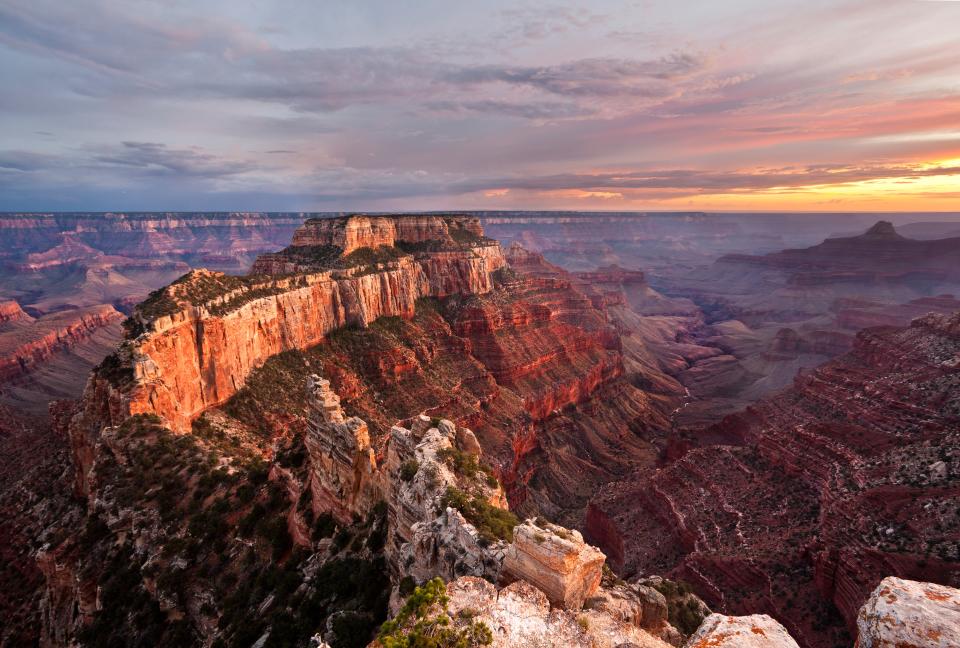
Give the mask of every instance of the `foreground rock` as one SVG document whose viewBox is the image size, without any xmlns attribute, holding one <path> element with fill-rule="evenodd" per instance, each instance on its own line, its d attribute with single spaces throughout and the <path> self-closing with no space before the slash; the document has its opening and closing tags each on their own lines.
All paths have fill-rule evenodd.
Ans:
<svg viewBox="0 0 960 648">
<path fill-rule="evenodd" d="M 946 648 L 960 645 L 960 590 L 954 588 L 927 583 L 922 583 L 894 577 L 888 577 L 883 580 L 860 610 L 857 621 L 859 633 L 856 646 L 860 648 Z"/>
<path fill-rule="evenodd" d="M 514 529 L 514 541 L 507 550 L 503 568 L 504 577 L 525 580 L 540 588 L 554 605 L 567 609 L 579 609 L 585 600 L 596 593 L 600 585 L 605 557 L 599 550 L 585 543 L 580 533 L 539 520 L 529 520 Z"/>
<path fill-rule="evenodd" d="M 686 648 L 799 648 L 797 644 L 782 625 L 767 615 L 762 614 L 738 617 L 727 616 L 720 614 L 713 614 L 706 619 L 699 629 L 687 642 Z"/>
<path fill-rule="evenodd" d="M 448 606 L 451 617 L 458 618 L 463 611 L 469 611 L 473 620 L 485 623 L 493 635 L 493 646 L 499 648 L 533 648 L 559 646 L 602 648 L 612 648 L 626 644 L 646 648 L 666 648 L 670 645 L 635 625 L 612 616 L 602 611 L 586 610 L 579 612 L 551 607 L 546 594 L 526 581 L 518 581 L 499 590 L 493 585 L 479 578 L 463 577 L 449 584 L 447 589 L 450 600 Z"/>
</svg>

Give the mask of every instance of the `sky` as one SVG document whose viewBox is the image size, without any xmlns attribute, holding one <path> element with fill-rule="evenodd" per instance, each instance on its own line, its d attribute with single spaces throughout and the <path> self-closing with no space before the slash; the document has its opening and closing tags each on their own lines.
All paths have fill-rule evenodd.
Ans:
<svg viewBox="0 0 960 648">
<path fill-rule="evenodd" d="M 565 2 L 422 0 L 0 0 L 0 198 L 0 210 L 300 210 L 305 211 L 491 209 L 814 211 L 960 211 L 960 2 L 948 0 L 671 0 Z"/>
</svg>

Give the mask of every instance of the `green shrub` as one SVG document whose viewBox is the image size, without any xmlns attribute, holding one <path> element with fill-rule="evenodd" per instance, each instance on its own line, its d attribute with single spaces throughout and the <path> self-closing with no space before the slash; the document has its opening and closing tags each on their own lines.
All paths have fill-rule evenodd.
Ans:
<svg viewBox="0 0 960 648">
<path fill-rule="evenodd" d="M 312 536 L 314 540 L 332 537 L 336 531 L 337 526 L 334 517 L 328 512 L 324 512 L 317 517 L 313 525 Z"/>
<path fill-rule="evenodd" d="M 412 459 L 402 463 L 400 470 L 400 479 L 405 482 L 409 482 L 413 480 L 419 469 L 419 464 L 416 460 Z"/>
<path fill-rule="evenodd" d="M 513 538 L 513 529 L 519 522 L 518 518 L 510 511 L 496 507 L 480 497 L 472 496 L 454 487 L 448 487 L 440 502 L 442 508 L 450 507 L 459 511 L 478 531 L 482 540 L 489 542 L 500 540 L 511 542 Z"/>
<path fill-rule="evenodd" d="M 464 628 L 455 628 L 445 609 L 448 599 L 445 585 L 440 578 L 434 578 L 423 585 L 414 589 L 395 618 L 383 624 L 378 635 L 378 640 L 384 648 L 471 648 L 492 644 L 492 634 L 488 627 L 481 622 L 469 622 Z"/>
</svg>

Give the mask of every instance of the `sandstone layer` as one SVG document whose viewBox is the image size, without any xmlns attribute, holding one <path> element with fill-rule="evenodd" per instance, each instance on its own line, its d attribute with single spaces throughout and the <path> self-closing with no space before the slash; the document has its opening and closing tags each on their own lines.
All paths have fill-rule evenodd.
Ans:
<svg viewBox="0 0 960 648">
<path fill-rule="evenodd" d="M 230 398 L 242 387 L 249 374 L 268 358 L 286 350 L 302 349 L 320 342 L 330 331 L 347 326 L 365 326 L 382 316 L 412 317 L 417 299 L 489 291 L 492 286 L 490 274 L 504 263 L 495 246 L 484 245 L 484 255 L 469 249 L 440 252 L 441 258 L 401 256 L 386 264 L 360 265 L 340 270 L 305 274 L 290 278 L 235 278 L 198 270 L 151 297 L 133 316 L 136 337 L 131 337 L 114 363 L 129 366 L 132 373 L 123 389 L 123 407 L 129 414 L 154 413 L 166 418 L 176 430 L 185 430 L 199 413 Z M 91 434 L 92 430 L 81 430 L 77 434 Z"/>
<path fill-rule="evenodd" d="M 292 247 L 315 246 L 334 246 L 340 248 L 343 254 L 348 254 L 359 248 L 365 247 L 394 246 L 398 243 L 431 243 L 453 244 L 464 238 L 482 238 L 483 230 L 477 218 L 458 216 L 413 215 L 369 216 L 358 215 L 348 219 L 317 218 L 308 220 L 293 236 Z"/>
<path fill-rule="evenodd" d="M 960 520 L 951 503 L 958 496 L 960 342 L 956 332 L 960 318 L 933 315 L 915 320 L 911 327 L 870 329 L 858 334 L 852 351 L 797 379 L 793 387 L 705 430 L 702 447 L 689 449 L 660 471 L 611 486 L 591 504 L 587 518 L 587 533 L 624 572 L 663 571 L 693 582 L 712 605 L 727 613 L 763 611 L 781 620 L 803 646 L 831 646 L 853 635 L 858 607 L 883 577 L 893 575 L 956 586 Z"/>
<path fill-rule="evenodd" d="M 567 530 L 544 521 L 537 524 L 537 520 L 524 523 L 514 530 L 514 541 L 507 550 L 503 566 L 504 577 L 525 580 L 543 591 L 554 605 L 568 609 L 579 609 L 584 601 L 595 594 L 600 585 L 605 556 L 595 548 L 584 543 L 580 532 Z"/>
</svg>

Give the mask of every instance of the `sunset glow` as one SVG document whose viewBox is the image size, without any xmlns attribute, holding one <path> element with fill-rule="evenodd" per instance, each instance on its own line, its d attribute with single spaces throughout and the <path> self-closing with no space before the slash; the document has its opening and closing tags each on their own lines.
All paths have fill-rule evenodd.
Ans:
<svg viewBox="0 0 960 648">
<path fill-rule="evenodd" d="M 237 8 L 219 0 L 177 4 L 104 0 L 86 3 L 14 0 L 0 7 L 0 72 L 7 87 L 19 89 L 1 101 L 3 144 L 0 153 L 1 209 L 509 209 L 518 208 L 764 210 L 956 210 L 960 200 L 960 3 L 907 0 L 815 2 L 662 2 L 566 4 L 488 3 L 475 7 L 426 2 L 402 10 L 393 3 L 275 3 Z"/>
</svg>

